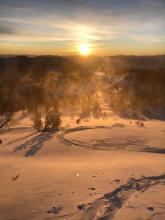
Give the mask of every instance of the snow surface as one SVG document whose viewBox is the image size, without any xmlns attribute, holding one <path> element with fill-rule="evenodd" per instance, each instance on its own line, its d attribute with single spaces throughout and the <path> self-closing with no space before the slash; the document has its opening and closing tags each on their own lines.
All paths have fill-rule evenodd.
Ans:
<svg viewBox="0 0 165 220">
<path fill-rule="evenodd" d="M 165 178 L 150 181 L 143 178 L 151 176 L 161 176 L 165 171 L 165 122 L 152 120 L 144 122 L 144 127 L 138 127 L 135 120 L 123 120 L 116 116 L 103 120 L 90 120 L 77 125 L 74 119 L 64 118 L 63 129 L 58 132 L 51 132 L 37 133 L 31 126 L 31 122 L 27 116 L 13 121 L 12 127 L 7 130 L 0 133 L 1 142 L 0 149 L 0 220 L 41 220 L 62 219 L 75 220 L 84 219 L 97 220 L 101 219 L 128 220 L 161 220 L 165 219 Z M 121 193 L 121 201 L 119 201 L 119 195 L 115 194 L 117 203 L 113 203 L 113 207 L 105 207 L 107 202 L 109 206 L 112 199 L 111 195 L 107 200 L 106 194 L 112 192 L 123 184 L 125 189 Z M 126 185 L 130 183 L 130 178 L 132 178 L 133 184 L 137 184 L 136 179 L 142 178 L 142 180 L 138 180 L 143 186 L 141 190 L 130 188 L 126 190 Z"/>
</svg>

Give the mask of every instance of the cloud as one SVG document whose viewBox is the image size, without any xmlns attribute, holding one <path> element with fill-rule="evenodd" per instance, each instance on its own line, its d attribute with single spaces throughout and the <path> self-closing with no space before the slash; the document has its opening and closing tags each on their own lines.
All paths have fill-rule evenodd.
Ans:
<svg viewBox="0 0 165 220">
<path fill-rule="evenodd" d="M 163 43 L 162 39 L 165 35 L 165 13 L 165 0 L 135 0 L 100 0 L 62 0 L 58 1 L 46 0 L 0 0 L 0 40 L 4 42 L 14 43 L 15 42 L 27 45 L 29 41 L 35 43 L 40 42 L 40 45 L 47 42 L 53 43 L 51 44 L 55 46 L 55 42 L 70 46 L 69 42 L 76 45 L 82 42 L 91 42 L 96 47 L 109 47 L 113 41 L 115 47 L 122 42 L 123 43 L 137 44 L 138 42 L 142 44 L 148 42 Z"/>
<path fill-rule="evenodd" d="M 17 32 L 15 28 L 11 27 L 11 25 L 7 25 L 3 24 L 0 23 L 0 35 L 12 35 L 16 33 Z"/>
</svg>

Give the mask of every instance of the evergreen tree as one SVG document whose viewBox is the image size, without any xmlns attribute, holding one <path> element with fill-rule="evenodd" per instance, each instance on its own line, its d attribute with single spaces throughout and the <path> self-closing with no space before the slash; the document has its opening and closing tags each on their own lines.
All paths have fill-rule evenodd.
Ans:
<svg viewBox="0 0 165 220">
<path fill-rule="evenodd" d="M 41 131 L 42 127 L 42 122 L 41 118 L 42 118 L 41 112 L 37 109 L 32 113 L 32 119 L 34 126 L 35 129 L 37 129 L 37 131 Z"/>
<path fill-rule="evenodd" d="M 47 107 L 46 109 L 45 124 L 45 130 L 53 128 L 54 129 L 58 130 L 60 127 L 62 121 L 61 120 L 61 114 L 59 110 L 58 106 L 52 105 L 54 106 Z"/>
</svg>

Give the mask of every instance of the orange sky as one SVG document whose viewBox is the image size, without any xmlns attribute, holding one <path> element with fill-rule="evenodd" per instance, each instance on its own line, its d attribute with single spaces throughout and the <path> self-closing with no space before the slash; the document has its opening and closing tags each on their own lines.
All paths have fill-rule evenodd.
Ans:
<svg viewBox="0 0 165 220">
<path fill-rule="evenodd" d="M 80 53 L 81 45 L 89 45 L 89 54 L 94 55 L 112 55 L 125 54 L 146 55 L 165 54 L 165 27 L 164 23 L 165 17 L 165 0 L 138 0 L 134 1 L 130 0 L 101 0 L 103 1 L 95 0 L 88 1 L 86 0 L 72 0 L 68 1 L 64 0 L 56 1 L 46 0 L 48 1 L 40 0 L 33 1 L 31 0 L 0 0 L 0 54 L 44 54 L 75 55 Z"/>
</svg>

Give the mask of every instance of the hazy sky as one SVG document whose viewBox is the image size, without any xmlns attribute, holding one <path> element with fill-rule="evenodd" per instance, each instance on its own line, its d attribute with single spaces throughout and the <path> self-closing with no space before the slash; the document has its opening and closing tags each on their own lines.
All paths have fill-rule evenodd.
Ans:
<svg viewBox="0 0 165 220">
<path fill-rule="evenodd" d="M 89 44 L 91 48 L 92 53 L 97 55 L 136 54 L 165 54 L 165 0 L 0 0 L 0 54 L 63 54 L 67 55 L 72 54 L 77 54 L 79 45 L 84 44 Z"/>
</svg>

